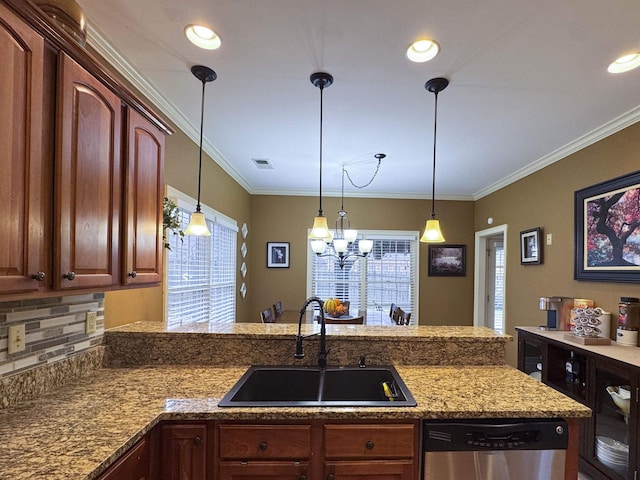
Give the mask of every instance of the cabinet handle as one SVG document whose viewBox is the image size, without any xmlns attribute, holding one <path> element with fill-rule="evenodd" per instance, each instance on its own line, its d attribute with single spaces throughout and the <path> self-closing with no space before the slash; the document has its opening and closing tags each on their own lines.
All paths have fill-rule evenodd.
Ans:
<svg viewBox="0 0 640 480">
<path fill-rule="evenodd" d="M 369 440 L 370 441 L 367 441 L 365 445 L 366 449 L 371 450 L 373 449 L 375 445 L 373 441 Z"/>
<path fill-rule="evenodd" d="M 305 474 L 301 474 L 299 477 L 299 480 L 307 480 L 307 476 Z"/>
<path fill-rule="evenodd" d="M 327 475 L 327 480 L 334 480 L 335 478 L 334 474 L 331 474 Z"/>
<path fill-rule="evenodd" d="M 193 440 L 193 444 L 196 446 L 197 446 L 201 445 L 202 441 L 201 438 L 196 436 Z"/>
<path fill-rule="evenodd" d="M 128 273 L 128 276 L 132 278 L 136 278 L 137 274 L 136 270 Z"/>
<path fill-rule="evenodd" d="M 75 272 L 71 271 L 73 272 L 70 272 L 63 274 L 63 278 L 65 278 L 69 280 L 69 281 L 73 281 L 74 280 L 76 276 Z"/>
<path fill-rule="evenodd" d="M 46 277 L 46 276 L 45 272 L 38 272 L 36 273 L 31 275 L 31 278 L 39 282 L 44 281 Z"/>
<path fill-rule="evenodd" d="M 261 451 L 265 451 L 268 447 L 267 442 L 262 442 L 259 444 L 259 448 Z"/>
</svg>

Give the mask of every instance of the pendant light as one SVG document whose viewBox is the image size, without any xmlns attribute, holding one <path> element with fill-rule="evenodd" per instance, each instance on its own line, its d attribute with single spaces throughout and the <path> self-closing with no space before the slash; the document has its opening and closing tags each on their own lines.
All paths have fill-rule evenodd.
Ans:
<svg viewBox="0 0 640 480">
<path fill-rule="evenodd" d="M 448 86 L 449 82 L 446 78 L 438 77 L 430 80 L 425 83 L 425 89 L 435 95 L 434 133 L 433 136 L 433 159 L 432 182 L 432 202 L 430 219 L 427 220 L 425 230 L 420 240 L 421 242 L 432 243 L 439 243 L 446 242 L 440 229 L 439 221 L 435 217 L 435 184 L 436 162 L 436 145 L 437 123 L 437 110 L 438 94 Z"/>
<path fill-rule="evenodd" d="M 309 238 L 312 242 L 312 248 L 315 250 L 320 247 L 320 242 L 324 243 L 327 239 L 330 241 L 330 234 L 326 218 L 323 214 L 322 205 L 322 172 L 323 150 L 323 92 L 324 88 L 329 87 L 333 82 L 333 76 L 325 72 L 315 72 L 310 76 L 310 80 L 313 85 L 320 89 L 320 138 L 319 161 L 320 168 L 319 172 L 319 207 L 318 214 L 314 219 L 313 226 Z"/>
<path fill-rule="evenodd" d="M 201 206 L 200 202 L 201 192 L 202 160 L 203 131 L 204 113 L 205 87 L 206 83 L 214 81 L 217 77 L 215 71 L 208 67 L 200 65 L 196 65 L 191 68 L 192 74 L 202 82 L 201 114 L 200 123 L 199 167 L 198 180 L 198 187 L 196 211 L 191 216 L 190 222 L 184 233 L 187 235 L 202 236 L 210 236 L 211 234 L 207 226 L 205 217 L 201 210 Z"/>
</svg>

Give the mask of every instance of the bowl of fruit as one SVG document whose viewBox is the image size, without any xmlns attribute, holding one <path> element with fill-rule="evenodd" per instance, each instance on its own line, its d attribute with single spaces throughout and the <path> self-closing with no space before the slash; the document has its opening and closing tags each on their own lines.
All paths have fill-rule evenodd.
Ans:
<svg viewBox="0 0 640 480">
<path fill-rule="evenodd" d="M 324 302 L 324 306 L 323 308 L 325 313 L 334 318 L 338 318 L 346 314 L 347 310 L 345 306 L 340 299 L 336 298 L 329 298 Z"/>
</svg>

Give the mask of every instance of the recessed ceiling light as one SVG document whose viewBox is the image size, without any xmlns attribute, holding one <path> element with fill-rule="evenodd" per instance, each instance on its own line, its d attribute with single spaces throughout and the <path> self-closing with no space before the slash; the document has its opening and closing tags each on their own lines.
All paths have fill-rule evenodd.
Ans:
<svg viewBox="0 0 640 480">
<path fill-rule="evenodd" d="M 221 45 L 221 38 L 211 29 L 201 25 L 188 25 L 184 30 L 185 34 L 189 41 L 198 47 L 203 49 L 210 50 L 218 49 Z"/>
<path fill-rule="evenodd" d="M 410 60 L 417 63 L 421 63 L 426 62 L 434 58 L 439 53 L 439 45 L 436 41 L 427 39 L 419 40 L 411 44 L 407 49 L 406 54 L 409 59 Z"/>
<path fill-rule="evenodd" d="M 636 68 L 640 66 L 640 52 L 630 54 L 626 55 L 619 58 L 609 65 L 608 72 L 613 73 L 621 73 L 629 71 Z"/>
</svg>

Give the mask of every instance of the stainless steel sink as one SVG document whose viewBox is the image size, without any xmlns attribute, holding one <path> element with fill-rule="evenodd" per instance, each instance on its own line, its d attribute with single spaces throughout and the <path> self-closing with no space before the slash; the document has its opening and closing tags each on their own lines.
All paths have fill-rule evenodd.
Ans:
<svg viewBox="0 0 640 480">
<path fill-rule="evenodd" d="M 325 368 L 289 366 L 276 367 L 272 366 L 251 366 L 219 403 L 221 407 L 316 407 L 327 406 L 396 407 L 416 406 L 416 401 L 396 370 L 393 366 L 344 367 L 329 367 Z"/>
</svg>

